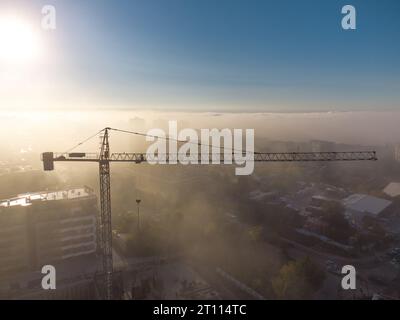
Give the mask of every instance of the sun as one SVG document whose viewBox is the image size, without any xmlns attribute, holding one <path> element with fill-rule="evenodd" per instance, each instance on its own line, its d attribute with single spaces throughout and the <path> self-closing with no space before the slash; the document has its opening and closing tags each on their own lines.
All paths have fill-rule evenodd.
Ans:
<svg viewBox="0 0 400 320">
<path fill-rule="evenodd" d="M 13 64 L 30 63 L 39 57 L 41 48 L 39 36 L 35 32 L 33 27 L 27 22 L 16 17 L 0 17 L 0 63 Z"/>
</svg>

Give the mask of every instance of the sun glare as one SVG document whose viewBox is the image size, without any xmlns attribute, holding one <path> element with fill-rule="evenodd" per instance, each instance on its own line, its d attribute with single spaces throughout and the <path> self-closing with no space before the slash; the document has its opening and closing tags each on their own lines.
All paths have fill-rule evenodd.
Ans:
<svg viewBox="0 0 400 320">
<path fill-rule="evenodd" d="M 34 31 L 33 27 L 28 23 L 15 17 L 0 17 L 0 63 L 13 64 L 26 63 L 31 62 L 38 58 L 40 53 L 40 43 L 38 35 Z"/>
</svg>

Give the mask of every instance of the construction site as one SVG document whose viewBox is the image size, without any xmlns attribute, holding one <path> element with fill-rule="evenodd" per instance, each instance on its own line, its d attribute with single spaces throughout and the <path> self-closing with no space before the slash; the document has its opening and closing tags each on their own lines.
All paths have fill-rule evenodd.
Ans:
<svg viewBox="0 0 400 320">
<path fill-rule="evenodd" d="M 111 131 L 118 131 L 136 135 L 146 135 L 138 132 L 106 128 L 90 138 L 100 137 L 101 144 L 99 153 L 74 152 L 60 153 L 47 152 L 42 155 L 44 171 L 54 171 L 56 162 L 88 162 L 97 163 L 99 170 L 99 194 L 95 195 L 94 191 L 87 186 L 73 189 L 20 195 L 12 199 L 3 200 L 0 205 L 0 210 L 4 212 L 1 218 L 12 216 L 0 231 L 3 251 L 8 250 L 10 254 L 3 257 L 2 267 L 6 272 L 9 298 L 98 299 L 197 299 L 220 299 L 230 295 L 220 288 L 216 290 L 215 279 L 212 286 L 192 268 L 193 261 L 182 260 L 178 252 L 143 258 L 133 256 L 127 257 L 124 253 L 127 243 L 124 235 L 112 230 L 112 210 L 110 176 L 112 163 L 125 162 L 140 166 L 146 165 L 148 155 L 144 153 L 111 152 L 110 148 L 109 135 Z M 312 162 L 373 161 L 377 160 L 375 151 L 363 151 L 327 152 L 254 153 L 254 162 Z M 57 290 L 44 292 L 38 286 L 41 275 L 38 271 L 41 265 L 54 264 L 59 275 Z M 256 292 L 221 269 L 219 282 L 227 282 L 247 298 L 254 298 L 259 296 Z M 140 233 L 140 199 L 136 199 L 137 209 L 137 232 Z M 161 155 L 167 164 L 174 159 L 173 155 L 167 154 Z M 221 148 L 220 160 L 222 164 L 227 151 Z M 210 160 L 215 152 L 212 146 L 208 145 Z M 19 280 L 12 281 L 9 274 L 15 274 Z M 26 275 L 26 279 L 21 280 L 21 273 Z M 86 139 L 74 148 L 86 143 Z M 5 237 L 11 234 L 15 236 Z"/>
<path fill-rule="evenodd" d="M 12 180 L 17 179 L 17 190 L 43 190 L 21 193 L 0 200 L 0 237 L 1 263 L 0 294 L 3 299 L 76 300 L 222 300 L 250 299 L 261 300 L 287 298 L 316 299 L 369 299 L 380 297 L 395 299 L 398 295 L 398 253 L 400 225 L 398 193 L 394 182 L 388 183 L 395 176 L 382 174 L 395 159 L 390 149 L 347 145 L 321 141 L 257 144 L 263 151 L 269 148 L 272 152 L 252 152 L 255 171 L 251 176 L 235 176 L 237 164 L 224 162 L 237 151 L 215 141 L 197 143 L 168 136 L 150 138 L 175 142 L 179 146 L 188 143 L 207 150 L 207 154 L 202 153 L 198 164 L 184 165 L 175 160 L 184 156 L 191 159 L 191 154 L 158 153 L 114 151 L 113 145 L 127 144 L 127 150 L 147 148 L 131 138 L 144 139 L 148 133 L 106 127 L 62 152 L 43 152 L 38 167 L 21 174 L 5 171 L 1 179 L 14 188 Z M 299 293 L 283 292 L 278 282 L 284 269 L 293 265 L 297 269 L 313 270 L 312 277 Z M 341 280 L 340 266 L 349 263 L 356 265 L 359 271 L 360 289 L 349 296 L 337 289 Z M 57 290 L 43 290 L 42 266 L 55 266 Z M 243 150 L 241 156 L 249 158 L 248 150 Z M 30 182 L 31 187 L 23 187 L 24 181 Z M 372 177 L 365 183 L 365 173 Z M 151 164 L 156 157 L 161 163 Z M 95 147 L 99 139 L 100 143 L 97 153 Z"/>
</svg>

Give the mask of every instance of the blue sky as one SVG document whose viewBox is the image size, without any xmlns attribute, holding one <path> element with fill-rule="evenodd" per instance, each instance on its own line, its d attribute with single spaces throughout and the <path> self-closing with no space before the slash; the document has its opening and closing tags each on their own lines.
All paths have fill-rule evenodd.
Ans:
<svg viewBox="0 0 400 320">
<path fill-rule="evenodd" d="M 400 1 L 394 0 L 304 0 L 259 1 L 255 0 L 129 0 L 125 1 L 97 0 L 53 0 L 39 1 L 3 0 L 3 8 L 24 12 L 31 20 L 40 22 L 40 7 L 45 4 L 53 4 L 57 10 L 57 30 L 45 36 L 52 58 L 41 66 L 46 70 L 35 83 L 40 91 L 40 81 L 45 81 L 48 94 L 41 94 L 36 104 L 49 105 L 56 100 L 59 107 L 102 108 L 153 108 L 169 110 L 246 111 L 282 111 L 287 112 L 324 111 L 375 110 L 400 109 Z M 353 4 L 357 11 L 357 31 L 344 31 L 341 27 L 341 7 L 347 4 Z"/>
</svg>

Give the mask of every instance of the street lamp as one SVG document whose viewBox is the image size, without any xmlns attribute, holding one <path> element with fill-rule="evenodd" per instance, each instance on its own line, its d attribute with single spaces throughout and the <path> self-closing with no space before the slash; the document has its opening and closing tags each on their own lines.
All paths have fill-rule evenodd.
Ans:
<svg viewBox="0 0 400 320">
<path fill-rule="evenodd" d="M 139 211 L 141 200 L 139 199 L 136 200 L 137 206 L 137 231 L 139 235 L 140 227 L 140 213 Z"/>
</svg>

